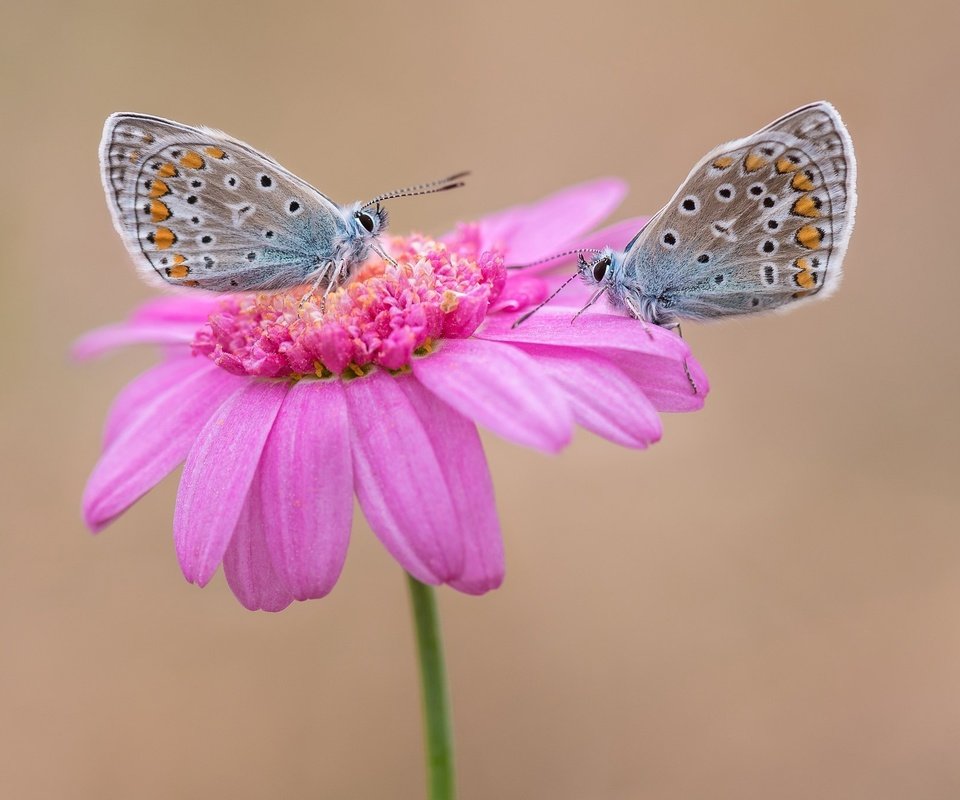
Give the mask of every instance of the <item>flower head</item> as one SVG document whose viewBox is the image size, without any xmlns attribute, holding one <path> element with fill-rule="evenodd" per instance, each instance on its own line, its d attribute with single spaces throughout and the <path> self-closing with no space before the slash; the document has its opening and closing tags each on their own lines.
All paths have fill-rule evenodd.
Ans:
<svg viewBox="0 0 960 800">
<path fill-rule="evenodd" d="M 351 372 L 350 377 L 360 376 L 377 366 L 393 371 L 409 368 L 415 354 L 425 355 L 440 338 L 468 338 L 483 321 L 492 300 L 499 295 L 507 279 L 501 255 L 493 251 L 476 253 L 469 240 L 457 241 L 448 245 L 418 236 L 391 239 L 394 264 L 377 259 L 365 265 L 354 281 L 327 295 L 302 298 L 302 291 L 231 297 L 219 304 L 195 338 L 192 349 L 234 374 L 266 378 L 326 377 Z"/>
<path fill-rule="evenodd" d="M 400 564 L 417 579 L 477 594 L 496 588 L 504 577 L 504 557 L 491 480 L 477 430 L 478 424 L 518 444 L 554 453 L 569 442 L 575 422 L 617 443 L 640 449 L 660 438 L 659 411 L 690 411 L 701 407 L 708 382 L 683 341 L 674 334 L 604 310 L 586 313 L 572 326 L 570 307 L 550 304 L 516 329 L 510 328 L 518 313 L 546 297 L 550 280 L 525 271 L 508 276 L 503 264 L 530 261 L 573 246 L 622 245 L 638 222 L 584 235 L 618 203 L 624 190 L 618 181 L 599 181 L 562 192 L 538 204 L 501 212 L 435 241 L 418 235 L 389 241 L 393 262 L 370 261 L 354 281 L 322 298 L 291 293 L 219 297 L 175 296 L 145 304 L 128 322 L 91 332 L 77 344 L 76 353 L 86 356 L 138 341 L 164 345 L 164 360 L 126 386 L 108 414 L 102 455 L 84 493 L 83 512 L 90 529 L 101 530 L 183 461 L 174 520 L 177 555 L 187 580 L 205 586 L 222 562 L 230 587 L 248 609 L 280 610 L 294 600 L 321 597 L 333 588 L 345 560 L 355 493 L 374 532 Z M 700 390 L 692 391 L 687 369 Z"/>
</svg>

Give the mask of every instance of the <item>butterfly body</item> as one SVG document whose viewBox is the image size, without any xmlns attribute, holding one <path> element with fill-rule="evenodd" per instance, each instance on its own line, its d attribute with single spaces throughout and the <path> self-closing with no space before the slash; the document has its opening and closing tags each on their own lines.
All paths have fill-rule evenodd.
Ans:
<svg viewBox="0 0 960 800">
<path fill-rule="evenodd" d="M 214 129 L 193 127 L 148 115 L 117 113 L 107 118 L 100 150 L 101 174 L 113 220 L 141 275 L 153 283 L 223 292 L 281 290 L 305 284 L 329 290 L 346 282 L 378 246 L 377 239 L 387 225 L 387 215 L 379 200 L 454 188 L 462 175 L 381 196 L 366 204 L 339 205 L 263 153 Z"/>
<path fill-rule="evenodd" d="M 591 261 L 580 260 L 580 277 L 635 317 L 654 324 L 672 326 L 682 319 L 705 320 L 760 311 L 788 308 L 814 297 L 826 297 L 837 287 L 856 209 L 855 162 L 851 140 L 834 107 L 821 101 L 796 110 L 749 137 L 720 146 L 701 159 L 667 205 L 634 238 L 621 253 L 607 248 Z"/>
</svg>

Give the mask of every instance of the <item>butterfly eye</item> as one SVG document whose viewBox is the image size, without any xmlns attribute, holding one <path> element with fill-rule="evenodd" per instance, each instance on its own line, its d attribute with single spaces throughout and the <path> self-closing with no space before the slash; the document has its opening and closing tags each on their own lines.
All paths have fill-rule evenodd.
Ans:
<svg viewBox="0 0 960 800">
<path fill-rule="evenodd" d="M 610 258 L 604 257 L 596 262 L 593 267 L 593 277 L 598 282 L 602 281 L 610 264 Z"/>
<path fill-rule="evenodd" d="M 364 212 L 357 212 L 356 216 L 362 226 L 368 233 L 372 233 L 374 230 L 374 221 L 371 215 Z"/>
</svg>

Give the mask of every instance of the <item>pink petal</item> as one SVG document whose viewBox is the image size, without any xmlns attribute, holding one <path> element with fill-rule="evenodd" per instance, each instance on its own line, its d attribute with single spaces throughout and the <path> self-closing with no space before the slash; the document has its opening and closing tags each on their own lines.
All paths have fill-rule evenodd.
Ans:
<svg viewBox="0 0 960 800">
<path fill-rule="evenodd" d="M 474 335 L 480 338 L 520 344 L 546 344 L 591 349 L 610 359 L 635 381 L 659 411 L 689 411 L 701 408 L 709 389 L 709 383 L 703 369 L 692 355 L 686 342 L 678 335 L 659 326 L 642 323 L 624 314 L 599 312 L 585 314 L 573 322 L 571 310 L 547 306 L 514 329 L 510 327 L 515 316 L 506 314 L 488 318 L 487 323 Z M 695 392 L 687 375 L 687 369 L 698 388 Z"/>
<path fill-rule="evenodd" d="M 224 300 L 225 295 L 192 293 L 160 297 L 149 300 L 140 306 L 131 316 L 131 321 L 142 322 L 182 322 L 201 323 L 206 322 L 208 317 Z"/>
<path fill-rule="evenodd" d="M 564 394 L 542 371 L 535 360 L 517 348 L 488 341 L 466 339 L 444 341 L 440 351 L 428 357 L 416 359 L 412 362 L 413 373 L 424 385 L 459 412 L 508 440 L 548 452 L 557 452 L 569 442 L 572 434 L 572 415 Z"/>
<path fill-rule="evenodd" d="M 153 487 L 184 459 L 198 433 L 211 415 L 230 395 L 242 386 L 242 381 L 211 365 L 197 364 L 194 373 L 160 391 L 144 405 L 136 415 L 129 418 L 129 424 L 115 435 L 91 474 L 83 496 L 83 514 L 87 525 L 94 531 L 99 531 Z"/>
<path fill-rule="evenodd" d="M 248 494 L 232 537 L 223 557 L 224 572 L 228 583 L 236 596 L 248 610 L 280 611 L 293 601 L 294 597 L 276 573 L 269 553 L 265 536 L 265 527 L 270 515 L 264 512 L 259 484 L 255 479 Z"/>
<path fill-rule="evenodd" d="M 507 312 L 521 310 L 536 304 L 545 299 L 549 292 L 549 286 L 546 280 L 530 275 L 519 274 L 512 276 L 506 281 L 503 289 L 490 309 L 489 313 Z"/>
<path fill-rule="evenodd" d="M 498 587 L 502 582 L 505 568 L 503 546 L 491 479 L 476 425 L 442 401 L 415 380 L 400 380 L 398 384 L 410 400 L 430 440 L 453 504 L 457 524 L 447 532 L 447 536 L 457 536 L 462 540 L 464 557 L 462 572 L 448 581 L 455 589 L 471 594 L 481 594 Z"/>
<path fill-rule="evenodd" d="M 601 348 L 597 351 L 619 366 L 623 371 L 647 397 L 659 412 L 687 412 L 701 409 L 709 392 L 710 384 L 706 374 L 697 360 L 692 355 L 686 359 L 687 375 L 682 363 L 674 363 L 671 368 L 665 368 L 662 359 L 627 351 Z M 691 385 L 691 378 L 696 386 L 696 393 Z"/>
<path fill-rule="evenodd" d="M 405 570 L 422 582 L 436 584 L 455 579 L 464 573 L 463 541 L 450 533 L 458 529 L 459 524 L 441 465 L 417 412 L 398 383 L 413 380 L 411 376 L 393 377 L 381 371 L 345 383 L 350 424 L 356 493 L 370 526 L 387 549 Z"/>
<path fill-rule="evenodd" d="M 301 380 L 290 389 L 279 411 L 263 452 L 259 472 L 264 508 L 263 520 L 267 547 L 279 575 L 297 600 L 323 597 L 333 588 L 341 572 L 347 552 L 353 513 L 353 470 L 350 451 L 350 434 L 344 390 L 340 381 Z"/>
<path fill-rule="evenodd" d="M 650 220 L 650 216 L 640 216 L 626 219 L 587 234 L 579 238 L 577 245 L 585 248 L 600 249 L 609 247 L 616 251 L 622 252 L 625 247 L 634 237 Z"/>
<path fill-rule="evenodd" d="M 195 335 L 198 325 L 194 323 L 126 322 L 95 329 L 83 335 L 72 344 L 71 355 L 78 360 L 87 360 L 126 346 L 138 344 L 189 345 Z"/>
<path fill-rule="evenodd" d="M 601 249 L 609 247 L 616 251 L 622 251 L 626 244 L 649 222 L 650 217 L 634 217 L 619 222 L 596 231 L 584 234 L 568 244 L 565 248 L 558 248 L 558 251 L 564 249 L 568 250 L 576 248 L 589 249 Z M 558 268 L 565 264 L 570 264 L 567 275 L 575 270 L 576 256 L 568 255 L 539 264 L 517 274 L 538 274 L 548 270 L 558 270 L 557 280 L 567 277 Z M 585 291 L 593 293 L 584 286 Z"/>
<path fill-rule="evenodd" d="M 576 421 L 582 426 L 607 439 L 627 447 L 643 448 L 659 440 L 662 433 L 661 421 L 654 407 L 632 379 L 607 358 L 585 350 L 539 345 L 523 347 L 525 351 L 534 357 L 539 365 L 566 393 Z"/>
<path fill-rule="evenodd" d="M 191 358 L 181 358 L 162 363 L 141 374 L 124 387 L 114 400 L 108 413 L 104 431 L 104 450 L 108 447 L 117 437 L 150 403 L 156 396 L 170 387 L 178 384 L 199 370 L 204 370 L 208 365 L 205 360 L 201 361 Z"/>
<path fill-rule="evenodd" d="M 621 313 L 588 313 L 574 321 L 569 309 L 551 307 L 547 305 L 516 328 L 511 327 L 517 315 L 502 314 L 490 317 L 474 336 L 479 338 L 513 343 L 562 345 L 583 348 L 603 347 L 647 354 L 672 361 L 679 361 L 690 356 L 689 348 L 679 336 L 659 326 L 646 324 Z"/>
<path fill-rule="evenodd" d="M 178 491 L 174 522 L 175 545 L 182 570 L 188 581 L 204 586 L 211 579 L 222 559 L 240 515 L 267 437 L 289 386 L 279 382 L 247 382 L 244 388 L 234 394 L 208 419 L 187 456 Z"/>
<path fill-rule="evenodd" d="M 621 202 L 627 191 L 626 184 L 618 179 L 599 179 L 562 190 L 532 205 L 514 207 L 482 219 L 479 224 L 484 248 L 501 247 L 506 252 L 507 263 L 518 264 L 539 259 L 567 248 L 568 244 L 606 218 Z"/>
</svg>

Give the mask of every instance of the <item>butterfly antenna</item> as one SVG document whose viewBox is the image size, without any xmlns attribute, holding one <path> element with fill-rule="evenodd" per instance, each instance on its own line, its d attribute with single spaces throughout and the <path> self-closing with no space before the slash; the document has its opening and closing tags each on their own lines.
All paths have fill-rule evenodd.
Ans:
<svg viewBox="0 0 960 800">
<path fill-rule="evenodd" d="M 464 171 L 439 180 L 423 183 L 384 193 L 363 204 L 360 208 L 367 208 L 382 201 L 404 197 L 418 196 L 446 191 L 466 185 L 462 179 L 469 175 L 470 171 Z"/>
<path fill-rule="evenodd" d="M 586 253 L 601 254 L 604 250 L 591 248 L 579 248 L 559 253 L 524 264 L 516 265 L 509 265 L 504 268 L 514 270 L 524 269 L 552 261 L 564 257 L 571 255 L 576 255 Z"/>
<path fill-rule="evenodd" d="M 520 317 L 512 324 L 511 329 L 515 329 L 521 324 L 542 308 L 554 298 L 564 288 L 573 280 L 579 276 L 579 272 L 576 272 L 566 280 L 551 294 L 544 300 L 531 310 L 527 312 Z"/>
</svg>

